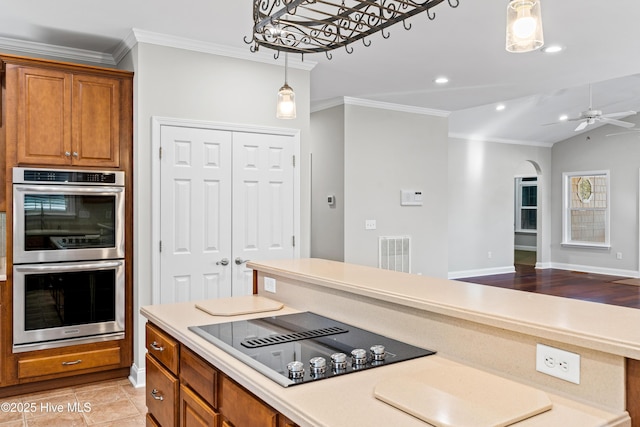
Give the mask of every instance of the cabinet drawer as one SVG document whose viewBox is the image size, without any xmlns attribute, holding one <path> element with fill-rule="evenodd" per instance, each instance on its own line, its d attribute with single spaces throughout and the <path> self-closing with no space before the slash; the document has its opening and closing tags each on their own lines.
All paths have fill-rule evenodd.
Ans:
<svg viewBox="0 0 640 427">
<path fill-rule="evenodd" d="M 180 387 L 180 427 L 218 427 L 218 414 L 204 401 L 188 387 L 181 384 Z"/>
<path fill-rule="evenodd" d="M 146 427 L 161 427 L 149 413 L 147 413 L 146 416 Z"/>
<path fill-rule="evenodd" d="M 179 383 L 177 378 L 164 368 L 161 364 L 148 354 L 146 356 L 146 404 L 148 411 L 157 422 L 160 425 L 164 427 L 173 427 L 177 426 L 178 414 L 178 403 Z"/>
<path fill-rule="evenodd" d="M 175 375 L 178 375 L 179 353 L 179 346 L 177 341 L 156 327 L 148 323 L 146 325 L 146 347 L 149 353 L 153 356 Z"/>
<path fill-rule="evenodd" d="M 45 357 L 31 358 L 25 358 L 18 361 L 18 378 L 28 378 L 70 372 L 74 372 L 93 368 L 119 365 L 121 361 L 120 356 L 120 347 L 112 348 Z"/>
<path fill-rule="evenodd" d="M 217 370 L 186 347 L 182 346 L 180 353 L 180 378 L 181 382 L 187 385 L 197 393 L 198 393 L 203 400 L 215 408 L 218 408 L 217 393 L 217 381 L 218 375 Z"/>
<path fill-rule="evenodd" d="M 219 379 L 220 385 L 220 412 L 228 422 L 234 426 L 277 427 L 278 417 L 278 413 L 265 404 L 233 381 L 222 374 Z"/>
</svg>

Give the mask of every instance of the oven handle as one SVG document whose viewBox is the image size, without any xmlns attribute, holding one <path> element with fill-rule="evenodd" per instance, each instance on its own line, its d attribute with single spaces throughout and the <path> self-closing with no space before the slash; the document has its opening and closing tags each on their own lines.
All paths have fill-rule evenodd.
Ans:
<svg viewBox="0 0 640 427">
<path fill-rule="evenodd" d="M 44 272 L 67 272 L 74 271 L 97 270 L 109 269 L 123 266 L 123 260 L 115 260 L 113 261 L 106 261 L 91 263 L 74 263 L 52 264 L 41 264 L 19 265 L 15 265 L 14 268 L 17 272 L 33 273 Z"/>
</svg>

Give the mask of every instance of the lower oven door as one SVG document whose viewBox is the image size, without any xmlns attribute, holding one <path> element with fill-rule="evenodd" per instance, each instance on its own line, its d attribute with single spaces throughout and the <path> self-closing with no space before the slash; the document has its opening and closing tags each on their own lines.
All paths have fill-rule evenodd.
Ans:
<svg viewBox="0 0 640 427">
<path fill-rule="evenodd" d="M 13 351 L 18 352 L 124 338 L 124 318 L 125 296 L 124 259 L 103 261 L 64 263 L 15 265 L 13 269 Z"/>
</svg>

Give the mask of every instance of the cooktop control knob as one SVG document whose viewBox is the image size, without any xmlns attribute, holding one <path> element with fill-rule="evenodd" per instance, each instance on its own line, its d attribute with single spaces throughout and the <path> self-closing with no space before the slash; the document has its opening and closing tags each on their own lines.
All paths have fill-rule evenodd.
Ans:
<svg viewBox="0 0 640 427">
<path fill-rule="evenodd" d="M 346 354 L 342 353 L 332 353 L 331 358 L 332 366 L 335 371 L 339 371 L 347 369 L 346 368 L 346 361 L 347 357 Z"/>
<path fill-rule="evenodd" d="M 351 351 L 352 359 L 352 364 L 357 366 L 361 365 L 365 365 L 367 362 L 367 352 L 363 349 L 355 349 Z"/>
<path fill-rule="evenodd" d="M 314 374 L 322 374 L 326 372 L 326 362 L 325 358 L 321 357 L 314 357 L 310 359 L 310 371 Z"/>
<path fill-rule="evenodd" d="M 382 361 L 384 360 L 386 356 L 385 347 L 382 345 L 375 345 L 370 348 L 371 359 L 374 361 Z"/>
<path fill-rule="evenodd" d="M 289 378 L 294 379 L 302 379 L 304 376 L 304 366 L 302 362 L 298 361 L 294 361 L 287 364 L 287 368 L 289 373 Z"/>
</svg>

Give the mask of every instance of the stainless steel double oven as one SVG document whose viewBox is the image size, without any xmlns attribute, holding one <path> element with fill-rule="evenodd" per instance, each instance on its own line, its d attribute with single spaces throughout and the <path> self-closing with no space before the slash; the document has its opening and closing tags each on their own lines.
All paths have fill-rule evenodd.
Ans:
<svg viewBox="0 0 640 427">
<path fill-rule="evenodd" d="M 124 171 L 92 171 L 13 168 L 13 352 L 19 352 L 74 344 L 124 338 L 125 276 L 125 206 Z"/>
</svg>

